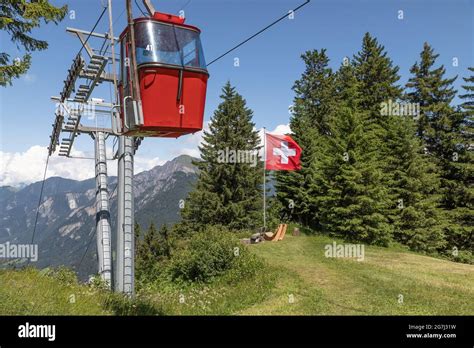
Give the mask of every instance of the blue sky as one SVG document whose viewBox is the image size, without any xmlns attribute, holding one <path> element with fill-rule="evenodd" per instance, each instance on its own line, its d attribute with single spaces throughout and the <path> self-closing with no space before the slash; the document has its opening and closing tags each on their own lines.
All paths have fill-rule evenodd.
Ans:
<svg viewBox="0 0 474 348">
<path fill-rule="evenodd" d="M 459 88 L 462 77 L 467 75 L 467 67 L 474 65 L 474 0 L 314 0 L 295 14 L 294 20 L 286 19 L 224 58 L 210 66 L 205 120 L 209 120 L 219 101 L 220 89 L 228 79 L 247 100 L 248 105 L 254 112 L 254 118 L 257 128 L 266 127 L 270 130 L 289 123 L 288 106 L 292 103 L 293 95 L 291 88 L 295 80 L 299 78 L 304 68 L 300 56 L 305 50 L 326 48 L 333 68 L 337 69 L 345 55 L 351 57 L 359 50 L 364 33 L 368 31 L 384 45 L 394 63 L 400 67 L 401 83 L 405 83 L 409 75 L 409 69 L 418 58 L 424 41 L 429 42 L 440 55 L 436 63 L 445 65 L 448 76 L 460 75 L 455 85 Z M 13 86 L 0 89 L 0 148 L 4 162 L 8 162 L 10 179 L 4 181 L 0 176 L 0 183 L 15 182 L 11 178 L 28 163 L 21 165 L 11 164 L 17 160 L 31 163 L 33 157 L 41 157 L 40 147 L 48 146 L 54 109 L 50 96 L 59 94 L 68 69 L 80 46 L 79 41 L 65 31 L 66 26 L 90 30 L 101 12 L 101 0 L 52 0 L 55 5 L 68 4 L 71 11 L 75 11 L 75 20 L 68 16 L 59 26 L 49 25 L 35 31 L 34 36 L 49 41 L 49 50 L 33 53 L 33 65 L 27 76 L 15 81 Z M 175 13 L 185 5 L 186 22 L 201 28 L 206 60 L 210 61 L 238 42 L 265 26 L 305 0 L 190 0 L 160 0 L 154 2 L 159 11 Z M 174 139 L 145 139 L 137 155 L 138 170 L 147 168 L 182 153 L 195 153 L 199 135 Z M 126 24 L 123 0 L 114 0 L 115 34 L 119 34 Z M 76 150 L 86 154 L 92 154 L 93 142 L 83 134 L 76 143 Z M 21 54 L 2 31 L 0 35 L 2 51 L 6 51 L 14 57 Z M 93 171 L 93 163 L 76 161 L 66 165 L 58 159 L 55 163 L 61 166 L 90 168 L 82 176 L 86 176 Z M 109 86 L 103 86 L 93 96 L 110 100 Z M 42 172 L 36 167 L 25 181 L 39 180 Z M 95 31 L 105 33 L 109 25 L 106 15 Z M 58 170 L 54 174 L 74 177 L 78 171 L 74 169 L 64 171 Z M 240 67 L 234 67 L 234 57 L 239 57 Z M 32 151 L 29 156 L 23 156 L 35 146 L 38 151 Z M 457 58 L 458 66 L 453 66 L 453 57 Z M 399 10 L 403 10 L 403 19 L 399 19 Z M 44 155 L 39 162 L 44 162 Z"/>
</svg>

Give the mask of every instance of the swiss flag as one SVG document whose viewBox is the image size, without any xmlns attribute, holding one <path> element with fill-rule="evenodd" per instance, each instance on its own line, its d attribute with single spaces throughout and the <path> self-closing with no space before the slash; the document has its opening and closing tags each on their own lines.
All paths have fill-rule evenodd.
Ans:
<svg viewBox="0 0 474 348">
<path fill-rule="evenodd" d="M 288 135 L 275 135 L 266 133 L 266 161 L 265 168 L 268 170 L 288 170 L 288 171 L 301 169 L 300 157 L 302 150 L 298 144 Z"/>
</svg>

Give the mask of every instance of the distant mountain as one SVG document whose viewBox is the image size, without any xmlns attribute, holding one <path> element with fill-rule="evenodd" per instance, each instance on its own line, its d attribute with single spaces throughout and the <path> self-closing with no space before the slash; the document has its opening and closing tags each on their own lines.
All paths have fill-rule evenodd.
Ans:
<svg viewBox="0 0 474 348">
<path fill-rule="evenodd" d="M 45 180 L 42 202 L 40 206 L 37 227 L 34 242 L 38 244 L 39 254 L 38 261 L 35 265 L 41 268 L 49 266 L 67 265 L 76 269 L 82 279 L 97 271 L 97 261 L 95 233 L 95 178 L 79 181 L 55 177 Z M 145 230 L 152 221 L 157 227 L 179 221 L 179 201 L 186 198 L 197 178 L 197 169 L 192 163 L 193 157 L 183 155 L 154 168 L 137 174 L 134 178 L 135 200 L 135 219 Z M 37 206 L 42 182 L 36 182 L 23 188 L 17 189 L 7 186 L 0 187 L 0 244 L 8 242 L 18 244 L 31 243 Z M 111 220 L 113 232 L 115 231 L 117 206 L 117 177 L 109 177 L 108 182 L 111 206 Z"/>
</svg>

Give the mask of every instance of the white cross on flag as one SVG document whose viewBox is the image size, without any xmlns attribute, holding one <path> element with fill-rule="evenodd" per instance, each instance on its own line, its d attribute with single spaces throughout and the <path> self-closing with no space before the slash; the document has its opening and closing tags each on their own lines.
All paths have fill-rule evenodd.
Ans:
<svg viewBox="0 0 474 348">
<path fill-rule="evenodd" d="M 265 168 L 268 170 L 296 170 L 301 169 L 300 158 L 302 150 L 296 142 L 288 135 L 275 135 L 266 133 L 266 163 Z"/>
</svg>

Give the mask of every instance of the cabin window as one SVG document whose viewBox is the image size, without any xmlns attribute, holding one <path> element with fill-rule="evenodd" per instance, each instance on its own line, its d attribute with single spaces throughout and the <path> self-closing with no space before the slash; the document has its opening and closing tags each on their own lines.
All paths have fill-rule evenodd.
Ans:
<svg viewBox="0 0 474 348">
<path fill-rule="evenodd" d="M 135 31 L 136 35 L 136 47 L 137 65 L 149 63 L 159 63 L 167 65 L 182 66 L 206 69 L 206 65 L 200 40 L 199 33 L 193 30 L 177 26 L 150 21 L 146 22 L 140 22 L 136 23 Z"/>
</svg>

